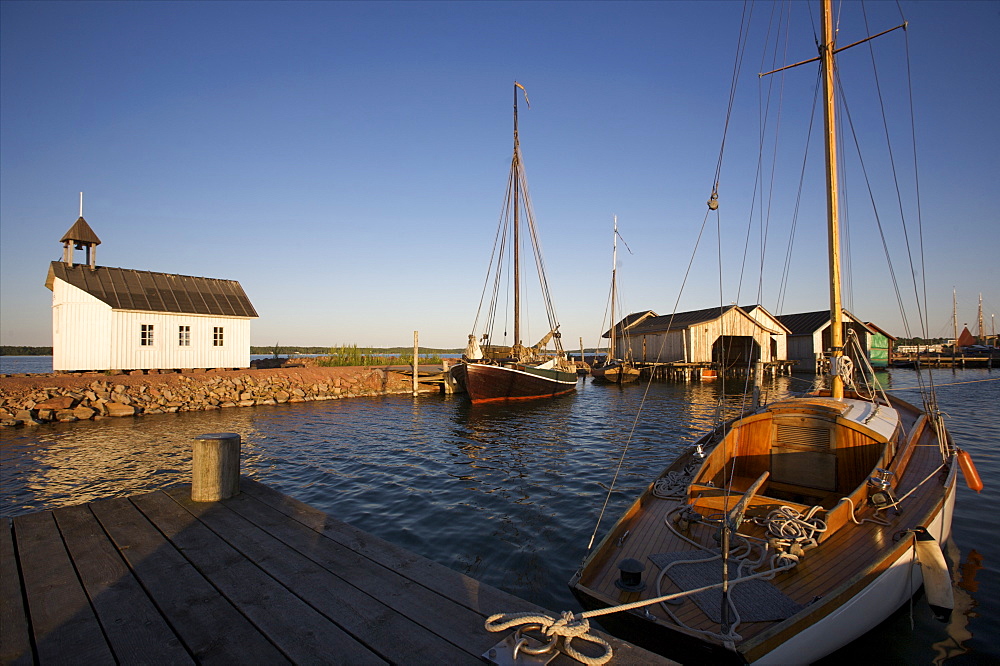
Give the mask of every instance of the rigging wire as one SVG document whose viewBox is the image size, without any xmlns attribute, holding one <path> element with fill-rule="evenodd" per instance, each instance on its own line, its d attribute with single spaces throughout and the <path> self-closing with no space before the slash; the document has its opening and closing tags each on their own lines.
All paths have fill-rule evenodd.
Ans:
<svg viewBox="0 0 1000 666">
<path fill-rule="evenodd" d="M 713 194 L 710 202 L 716 199 L 729 124 L 734 106 L 737 84 L 742 66 L 742 61 L 747 45 L 747 39 L 753 7 L 753 2 L 745 0 L 730 85 L 730 93 L 719 154 L 713 178 Z M 646 385 L 632 424 L 629 431 L 604 501 L 595 523 L 594 529 L 587 547 L 586 553 L 592 548 L 632 440 L 651 388 L 652 374 Z M 695 260 L 711 211 L 711 204 L 704 216 L 683 278 L 668 321 L 667 331 L 670 331 Z M 668 335 L 664 335 L 655 356 L 656 362 L 661 359 Z"/>
</svg>

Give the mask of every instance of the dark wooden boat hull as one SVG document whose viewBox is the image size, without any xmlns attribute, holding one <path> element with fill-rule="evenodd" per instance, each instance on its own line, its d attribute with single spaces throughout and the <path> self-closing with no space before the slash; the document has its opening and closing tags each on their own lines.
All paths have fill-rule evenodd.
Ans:
<svg viewBox="0 0 1000 666">
<path fill-rule="evenodd" d="M 614 383 L 618 384 L 636 381 L 640 375 L 640 371 L 632 366 L 624 364 L 620 362 L 614 362 L 607 365 L 596 366 L 591 370 L 591 374 L 596 381 L 607 383 Z"/>
<path fill-rule="evenodd" d="M 460 363 L 451 369 L 452 377 L 468 394 L 473 403 L 548 398 L 568 393 L 575 390 L 577 381 L 577 373 L 551 369 L 542 369 L 520 364 L 497 365 L 481 363 Z"/>
</svg>

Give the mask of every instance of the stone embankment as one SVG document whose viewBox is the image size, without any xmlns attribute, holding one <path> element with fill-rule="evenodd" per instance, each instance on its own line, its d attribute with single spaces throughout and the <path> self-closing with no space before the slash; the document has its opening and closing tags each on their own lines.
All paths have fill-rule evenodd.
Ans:
<svg viewBox="0 0 1000 666">
<path fill-rule="evenodd" d="M 185 373 L 110 376 L 96 373 L 83 373 L 71 375 L 29 375 L 0 377 L 0 423 L 4 426 L 35 425 L 53 421 L 66 422 L 112 417 L 130 417 L 143 415 L 337 399 L 354 397 L 408 393 L 412 390 L 410 378 L 399 373 L 371 367 L 324 368 L 320 367 L 286 367 L 269 369 L 219 370 Z M 437 389 L 421 386 L 422 391 L 433 391 Z"/>
</svg>

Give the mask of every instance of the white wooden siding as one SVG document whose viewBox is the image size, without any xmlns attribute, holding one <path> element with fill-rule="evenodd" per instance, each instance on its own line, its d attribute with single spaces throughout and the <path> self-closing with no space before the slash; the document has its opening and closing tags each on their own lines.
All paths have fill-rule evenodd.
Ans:
<svg viewBox="0 0 1000 666">
<path fill-rule="evenodd" d="M 53 287 L 53 369 L 57 371 L 212 368 L 245 368 L 250 366 L 250 318 L 116 310 L 78 288 L 56 278 Z M 153 345 L 149 347 L 140 345 L 142 324 L 154 325 Z M 179 346 L 179 326 L 190 326 L 190 347 Z M 213 327 L 222 327 L 224 332 L 223 346 L 213 346 Z"/>
<path fill-rule="evenodd" d="M 84 291 L 61 280 L 55 280 L 53 287 L 53 371 L 64 371 L 99 369 L 110 369 L 110 337 L 113 308 Z"/>
<path fill-rule="evenodd" d="M 749 310 L 748 314 L 764 326 L 777 332 L 769 336 L 774 344 L 774 356 L 769 360 L 787 360 L 787 336 L 784 328 L 779 321 L 764 310 L 758 307 Z"/>
</svg>

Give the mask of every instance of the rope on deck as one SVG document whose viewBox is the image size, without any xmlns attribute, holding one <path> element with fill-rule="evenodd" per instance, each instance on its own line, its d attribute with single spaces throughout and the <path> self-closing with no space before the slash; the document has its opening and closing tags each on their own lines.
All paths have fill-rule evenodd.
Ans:
<svg viewBox="0 0 1000 666">
<path fill-rule="evenodd" d="M 589 666 L 601 666 L 613 657 L 613 648 L 601 638 L 589 633 L 590 625 L 587 619 L 578 619 L 570 612 L 564 612 L 559 620 L 555 620 L 549 616 L 530 613 L 496 614 L 490 616 L 485 623 L 485 628 L 491 632 L 503 631 L 512 627 L 538 626 L 543 634 L 552 638 L 549 645 L 538 653 L 546 652 L 556 645 L 559 637 L 564 637 L 563 650 L 571 657 Z M 596 657 L 590 657 L 581 653 L 572 647 L 571 642 L 575 638 L 602 646 L 604 653 Z M 521 645 L 520 641 L 515 649 L 515 654 Z M 526 652 L 535 652 L 522 648 Z"/>
</svg>

